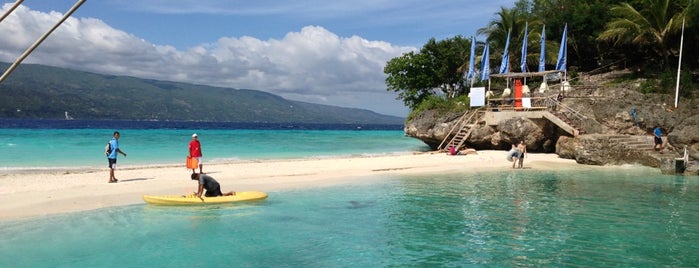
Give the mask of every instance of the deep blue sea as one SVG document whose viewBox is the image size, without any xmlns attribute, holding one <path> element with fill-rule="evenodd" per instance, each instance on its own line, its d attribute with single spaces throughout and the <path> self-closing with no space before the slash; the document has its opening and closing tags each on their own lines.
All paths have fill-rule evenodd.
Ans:
<svg viewBox="0 0 699 268">
<path fill-rule="evenodd" d="M 532 169 L 485 172 L 444 173 L 419 175 L 382 175 L 376 180 L 325 187 L 269 192 L 269 198 L 263 201 L 240 204 L 193 207 L 161 207 L 142 204 L 18 220 L 0 221 L 0 267 L 698 267 L 699 253 L 699 178 L 663 175 L 655 169 L 633 166 L 604 169 L 544 171 Z M 1 121 L 2 157 L 8 157 L 7 147 L 30 146 L 27 141 L 44 144 L 34 147 L 35 158 L 62 158 L 65 152 L 94 151 L 86 154 L 101 159 L 102 145 L 115 129 L 122 132 L 121 145 L 134 163 L 148 160 L 150 154 L 158 156 L 156 162 L 181 162 L 191 133 L 196 131 L 202 139 L 205 154 L 218 154 L 214 159 L 276 158 L 395 153 L 421 150 L 424 145 L 403 136 L 400 129 L 337 128 L 321 129 L 306 127 L 266 128 L 192 127 L 186 122 L 182 128 L 170 126 L 160 128 L 109 126 L 60 128 L 34 127 L 6 128 L 6 121 Z M 265 148 L 275 153 L 263 154 L 247 147 Z M 62 150 L 47 153 L 39 148 L 48 146 Z M 296 153 L 276 154 L 280 147 Z M 50 160 L 59 166 L 76 164 Z M 17 161 L 17 167 L 34 160 Z M 92 157 L 82 156 L 80 161 L 87 161 Z M 169 161 L 167 154 L 178 154 Z M 275 137 L 286 140 L 270 141 Z"/>
</svg>

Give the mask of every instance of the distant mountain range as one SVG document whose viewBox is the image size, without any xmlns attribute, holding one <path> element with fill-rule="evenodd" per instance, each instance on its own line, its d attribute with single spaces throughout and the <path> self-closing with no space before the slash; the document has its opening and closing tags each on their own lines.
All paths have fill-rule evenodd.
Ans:
<svg viewBox="0 0 699 268">
<path fill-rule="evenodd" d="M 190 121 L 255 122 L 279 122 L 345 124 L 404 124 L 404 118 L 379 114 L 368 110 L 324 105 L 288 100 L 276 95 L 256 90 L 226 88 L 137 78 L 133 77 L 106 75 L 41 65 L 21 64 L 0 86 L 0 118 L 38 118 L 53 119 L 64 118 L 66 112 L 75 119 L 175 120 Z M 10 67 L 8 63 L 0 63 L 3 71 Z"/>
</svg>

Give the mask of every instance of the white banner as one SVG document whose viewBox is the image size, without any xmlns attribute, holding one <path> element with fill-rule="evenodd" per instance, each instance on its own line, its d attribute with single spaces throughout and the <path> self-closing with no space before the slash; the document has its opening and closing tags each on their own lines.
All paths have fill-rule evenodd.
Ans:
<svg viewBox="0 0 699 268">
<path fill-rule="evenodd" d="M 470 106 L 473 107 L 485 106 L 485 87 L 476 87 L 470 89 Z"/>
</svg>

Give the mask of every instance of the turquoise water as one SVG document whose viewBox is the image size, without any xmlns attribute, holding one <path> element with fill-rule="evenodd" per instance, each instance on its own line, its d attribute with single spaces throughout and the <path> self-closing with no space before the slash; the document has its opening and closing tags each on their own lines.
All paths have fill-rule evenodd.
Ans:
<svg viewBox="0 0 699 268">
<path fill-rule="evenodd" d="M 535 169 L 471 174 L 438 174 L 414 176 L 382 176 L 379 181 L 310 189 L 272 192 L 267 200 L 253 203 L 202 207 L 164 207 L 137 205 L 0 223 L 0 267 L 9 267 L 332 267 L 690 267 L 695 267 L 699 262 L 699 184 L 697 177 L 665 176 L 652 169 L 638 168 L 620 168 L 613 171 L 539 171 Z"/>
<path fill-rule="evenodd" d="M 121 129 L 120 148 L 127 153 L 127 157 L 119 156 L 119 167 L 164 164 L 183 164 L 188 153 L 188 146 L 192 133 L 197 133 L 202 144 L 204 163 L 208 163 L 235 160 L 327 157 L 408 153 L 428 150 L 427 146 L 419 140 L 405 136 L 402 130 L 260 130 L 238 129 L 205 129 L 193 130 L 171 129 Z M 32 168 L 105 167 L 107 161 L 103 153 L 107 141 L 111 139 L 114 130 L 110 129 L 0 129 L 0 170 L 28 169 Z"/>
</svg>

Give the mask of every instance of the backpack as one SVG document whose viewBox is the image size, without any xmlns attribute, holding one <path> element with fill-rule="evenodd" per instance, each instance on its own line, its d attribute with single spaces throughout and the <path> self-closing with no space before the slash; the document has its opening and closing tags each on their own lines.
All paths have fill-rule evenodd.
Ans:
<svg viewBox="0 0 699 268">
<path fill-rule="evenodd" d="M 108 156 L 110 155 L 112 151 L 111 144 L 109 141 L 105 147 L 105 155 Z"/>
</svg>

